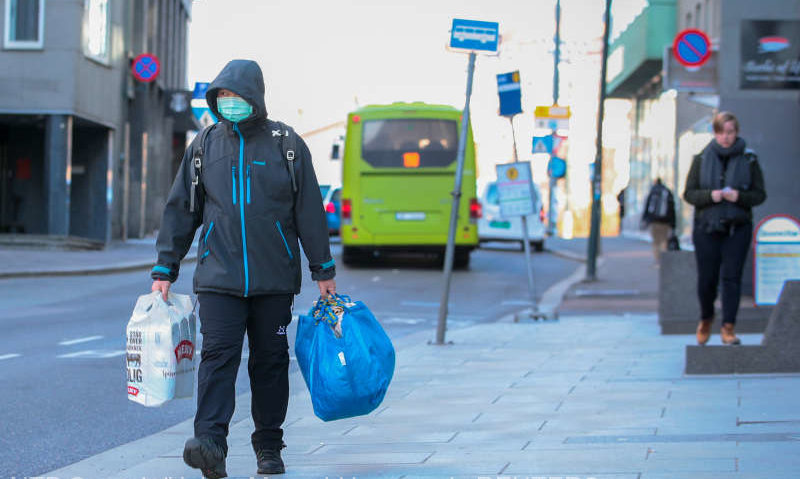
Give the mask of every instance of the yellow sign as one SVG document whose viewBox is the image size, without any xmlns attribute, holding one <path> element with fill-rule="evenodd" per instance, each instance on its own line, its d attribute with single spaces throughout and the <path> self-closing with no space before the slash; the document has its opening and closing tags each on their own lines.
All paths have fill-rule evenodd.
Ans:
<svg viewBox="0 0 800 479">
<path fill-rule="evenodd" d="M 534 114 L 535 118 L 569 119 L 571 115 L 570 106 L 536 106 Z"/>
<path fill-rule="evenodd" d="M 506 171 L 506 175 L 508 179 L 512 181 L 516 180 L 519 176 L 519 173 L 517 169 L 513 167 L 511 167 Z"/>
</svg>

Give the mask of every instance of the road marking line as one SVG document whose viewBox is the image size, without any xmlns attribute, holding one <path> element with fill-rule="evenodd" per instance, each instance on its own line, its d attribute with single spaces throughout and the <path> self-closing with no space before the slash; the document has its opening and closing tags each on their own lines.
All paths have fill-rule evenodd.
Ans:
<svg viewBox="0 0 800 479">
<path fill-rule="evenodd" d="M 411 318 L 407 318 L 391 317 L 381 321 L 382 323 L 389 324 L 401 324 L 414 325 L 427 322 L 425 319 Z"/>
<path fill-rule="evenodd" d="M 101 339 L 104 337 L 99 335 L 97 336 L 93 336 L 68 340 L 63 341 L 59 343 L 59 345 L 68 346 Z"/>
<path fill-rule="evenodd" d="M 410 306 L 429 307 L 433 307 L 437 308 L 440 306 L 440 302 L 425 301 L 401 301 L 401 306 Z M 448 303 L 448 307 L 452 308 L 454 304 L 453 302 Z"/>
<path fill-rule="evenodd" d="M 100 358 L 102 359 L 115 357 L 125 355 L 127 351 L 123 350 L 119 351 L 99 350 L 87 350 L 83 351 L 75 352 L 57 356 L 57 358 Z"/>
<path fill-rule="evenodd" d="M 507 301 L 502 301 L 501 305 L 504 306 L 530 306 L 531 304 L 530 300 L 505 300 Z"/>
<path fill-rule="evenodd" d="M 20 354 L 12 353 L 10 354 L 0 355 L 0 360 L 10 359 L 22 356 Z"/>
</svg>

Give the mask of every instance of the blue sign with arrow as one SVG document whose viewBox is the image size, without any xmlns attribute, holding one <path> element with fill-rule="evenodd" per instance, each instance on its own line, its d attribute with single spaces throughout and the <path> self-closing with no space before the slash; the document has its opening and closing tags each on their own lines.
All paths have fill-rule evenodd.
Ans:
<svg viewBox="0 0 800 479">
<path fill-rule="evenodd" d="M 553 149 L 553 135 L 547 135 L 545 136 L 534 136 L 532 144 L 532 153 L 537 154 L 537 153 L 550 154 Z"/>
<path fill-rule="evenodd" d="M 206 82 L 195 82 L 192 99 L 197 99 L 204 100 L 206 99 L 205 95 L 209 87 L 210 83 Z"/>
<path fill-rule="evenodd" d="M 493 53 L 497 52 L 499 41 L 499 23 L 495 22 L 490 22 L 460 19 L 454 19 L 452 24 L 450 48 L 468 50 L 479 52 L 488 52 Z"/>
<path fill-rule="evenodd" d="M 521 103 L 521 97 L 520 76 L 518 71 L 507 73 L 497 75 L 498 93 L 500 101 L 500 116 L 512 116 L 522 112 Z"/>
</svg>

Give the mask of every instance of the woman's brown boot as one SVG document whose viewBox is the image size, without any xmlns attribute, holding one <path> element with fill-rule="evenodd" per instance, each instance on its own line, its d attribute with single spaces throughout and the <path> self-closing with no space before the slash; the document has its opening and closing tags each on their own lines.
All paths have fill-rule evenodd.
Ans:
<svg viewBox="0 0 800 479">
<path fill-rule="evenodd" d="M 710 336 L 712 323 L 712 318 L 707 320 L 701 320 L 698 324 L 696 332 L 697 341 L 699 345 L 705 345 L 708 341 Z"/>
<path fill-rule="evenodd" d="M 721 337 L 722 343 L 726 345 L 737 345 L 741 344 L 740 339 L 735 335 L 734 330 L 734 323 L 723 323 L 720 333 Z"/>
</svg>

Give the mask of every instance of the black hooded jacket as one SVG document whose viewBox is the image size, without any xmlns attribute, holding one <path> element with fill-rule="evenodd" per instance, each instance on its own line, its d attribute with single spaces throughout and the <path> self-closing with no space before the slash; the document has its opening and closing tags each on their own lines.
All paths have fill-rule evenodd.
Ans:
<svg viewBox="0 0 800 479">
<path fill-rule="evenodd" d="M 278 123 L 267 119 L 263 75 L 256 62 L 245 60 L 230 61 L 209 87 L 206 97 L 210 108 L 220 121 L 207 134 L 202 162 L 201 185 L 197 195 L 198 207 L 190 213 L 190 198 L 193 167 L 192 160 L 201 136 L 197 136 L 185 153 L 165 207 L 157 242 L 158 260 L 150 275 L 155 279 L 176 281 L 181 260 L 188 251 L 197 228 L 203 225 L 198 247 L 198 263 L 194 278 L 194 292 L 217 292 L 247 297 L 262 294 L 299 293 L 301 284 L 299 239 L 315 280 L 326 280 L 335 277 L 334 262 L 330 254 L 328 231 L 321 195 L 308 148 L 299 136 L 294 167 L 298 192 L 293 192 L 289 166 L 280 149 L 279 138 L 285 133 Z M 222 118 L 217 109 L 217 93 L 223 88 L 234 92 L 253 106 L 253 114 L 236 124 Z"/>
</svg>

